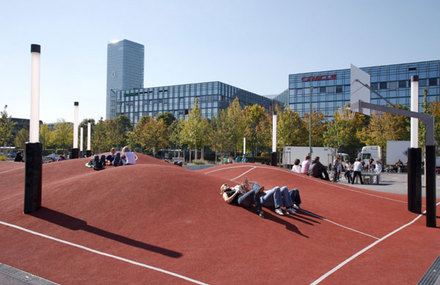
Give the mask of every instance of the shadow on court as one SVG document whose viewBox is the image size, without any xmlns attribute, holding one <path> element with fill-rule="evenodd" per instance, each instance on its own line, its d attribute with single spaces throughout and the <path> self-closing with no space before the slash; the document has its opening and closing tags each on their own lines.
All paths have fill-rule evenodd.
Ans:
<svg viewBox="0 0 440 285">
<path fill-rule="evenodd" d="M 113 233 L 88 225 L 86 221 L 73 217 L 57 211 L 42 207 L 37 211 L 30 214 L 35 217 L 52 223 L 74 231 L 82 230 L 87 232 L 125 244 L 131 246 L 137 247 L 146 250 L 161 254 L 173 258 L 178 258 L 182 256 L 182 254 L 178 252 L 145 243 Z"/>
</svg>

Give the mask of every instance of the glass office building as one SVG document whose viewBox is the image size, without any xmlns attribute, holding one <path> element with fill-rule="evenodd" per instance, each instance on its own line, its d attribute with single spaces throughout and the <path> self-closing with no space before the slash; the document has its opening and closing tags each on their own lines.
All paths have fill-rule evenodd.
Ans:
<svg viewBox="0 0 440 285">
<path fill-rule="evenodd" d="M 178 119 L 183 118 L 187 119 L 189 111 L 191 110 L 197 97 L 200 99 L 198 105 L 201 110 L 203 117 L 210 119 L 216 116 L 220 110 L 227 108 L 237 96 L 242 107 L 257 104 L 269 109 L 273 100 L 218 81 L 210 82 L 187 84 L 168 86 L 145 88 L 122 90 L 117 91 L 116 110 L 116 116 L 123 114 L 130 118 L 131 122 L 136 124 L 142 116 L 147 115 L 153 117 L 161 113 L 168 112 L 172 113 Z"/>
<path fill-rule="evenodd" d="M 123 40 L 119 41 L 114 41 L 109 43 L 107 49 L 107 82 L 106 105 L 106 119 L 111 119 L 116 117 L 116 90 L 124 90 L 134 88 L 143 88 L 144 84 L 144 46 L 140 44 L 127 40 Z"/>
<path fill-rule="evenodd" d="M 289 92 L 288 96 L 278 96 L 276 99 L 288 105 L 290 109 L 297 112 L 303 117 L 305 113 L 309 113 L 311 103 L 313 110 L 320 111 L 330 120 L 333 116 L 334 112 L 350 103 L 350 69 L 344 69 L 342 70 L 332 70 L 316 72 L 293 74 L 289 74 Z M 419 110 L 422 111 L 424 89 L 427 89 L 428 93 L 427 99 L 429 103 L 436 99 L 440 101 L 440 60 L 429 61 L 378 66 L 360 68 L 371 75 L 371 87 L 383 97 L 393 104 L 401 104 L 410 108 L 411 86 L 411 76 L 415 75 L 419 75 Z M 374 104 L 383 105 L 387 105 L 386 101 L 382 99 L 373 92 L 371 92 L 370 102 Z M 310 101 L 310 91 L 312 96 Z"/>
</svg>

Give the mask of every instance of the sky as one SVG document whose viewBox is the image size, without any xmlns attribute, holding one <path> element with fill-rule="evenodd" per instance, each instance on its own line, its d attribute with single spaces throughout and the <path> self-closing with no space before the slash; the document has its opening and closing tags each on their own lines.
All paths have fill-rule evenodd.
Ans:
<svg viewBox="0 0 440 285">
<path fill-rule="evenodd" d="M 278 94 L 288 88 L 288 74 L 350 68 L 350 64 L 362 67 L 440 59 L 440 0 L 373 0 L 367 1 L 345 0 L 315 0 L 311 1 L 285 0 L 148 0 L 100 1 L 18 0 L 14 1 L 0 0 L 0 110 L 7 104 L 7 114 L 15 118 L 30 118 L 31 68 L 30 44 L 41 44 L 40 119 L 45 123 L 53 123 L 62 120 L 73 122 L 73 103 L 79 101 L 79 120 L 90 118 L 97 120 L 105 116 L 107 53 L 107 44 L 113 40 L 127 39 L 145 45 L 145 57 L 144 86 L 149 87 L 211 81 L 220 81 L 264 96 Z"/>
</svg>

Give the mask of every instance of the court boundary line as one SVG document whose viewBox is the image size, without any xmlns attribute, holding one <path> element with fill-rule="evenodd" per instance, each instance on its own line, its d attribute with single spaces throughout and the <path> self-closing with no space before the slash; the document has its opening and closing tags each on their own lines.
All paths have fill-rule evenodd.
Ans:
<svg viewBox="0 0 440 285">
<path fill-rule="evenodd" d="M 426 214 L 426 209 L 424 212 L 418 215 L 418 216 L 408 223 L 400 227 L 381 238 L 373 243 L 354 254 L 320 277 L 311 283 L 309 284 L 314 285 L 318 284 L 347 264 L 362 254 L 375 246 L 398 232 L 411 225 L 419 219 Z M 440 202 L 439 201 L 436 205 L 436 208 L 439 204 L 440 206 Z"/>
<path fill-rule="evenodd" d="M 267 169 L 284 172 L 284 173 L 299 176 L 304 179 L 311 180 L 312 180 L 312 178 L 308 176 L 302 176 L 302 174 L 298 174 L 286 169 L 272 168 L 268 167 L 256 166 L 247 165 L 243 165 L 241 166 L 236 166 L 224 168 L 221 168 L 209 171 L 203 174 L 205 174 L 206 175 L 215 172 L 223 170 L 226 170 L 234 168 L 253 167 L 254 170 L 255 168 L 262 169 Z M 388 200 L 405 204 L 408 202 L 404 201 L 395 199 L 382 196 L 374 194 L 364 192 L 357 190 L 346 188 L 341 187 L 341 186 L 336 184 L 332 184 L 333 187 L 346 191 L 348 191 L 378 198 Z M 313 178 L 313 181 L 318 182 L 322 184 L 328 184 L 326 183 L 320 179 Z"/>
<path fill-rule="evenodd" d="M 74 247 L 93 253 L 114 259 L 124 262 L 142 267 L 176 277 L 197 284 L 204 285 L 208 285 L 208 284 L 176 273 L 163 269 L 142 263 L 125 258 L 93 249 L 82 245 L 77 244 L 64 240 L 47 235 L 16 225 L 1 221 L 0 220 L 0 224 L 9 227 L 19 230 L 41 237 L 61 243 L 67 245 Z"/>
<path fill-rule="evenodd" d="M 363 232 L 343 225 L 335 222 L 331 220 L 316 216 L 321 220 L 323 220 L 333 224 L 340 227 L 360 234 L 378 240 L 379 238 L 369 234 Z M 247 170 L 240 175 L 232 179 L 233 181 L 242 176 L 248 173 L 257 168 L 258 168 L 257 166 L 253 166 L 252 168 Z M 267 169 L 271 169 L 273 168 L 262 167 Z"/>
</svg>

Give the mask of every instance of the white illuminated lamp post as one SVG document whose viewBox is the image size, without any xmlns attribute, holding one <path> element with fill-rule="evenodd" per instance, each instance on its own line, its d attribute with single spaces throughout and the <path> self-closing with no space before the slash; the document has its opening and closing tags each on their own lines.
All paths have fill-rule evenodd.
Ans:
<svg viewBox="0 0 440 285">
<path fill-rule="evenodd" d="M 272 146 L 271 165 L 273 166 L 277 166 L 277 146 L 276 148 L 277 142 L 277 115 L 275 111 L 274 110 L 273 117 L 273 131 Z"/>
<path fill-rule="evenodd" d="M 91 124 L 92 123 L 88 122 L 87 127 L 87 145 L 86 156 L 89 157 L 91 156 Z"/>
<path fill-rule="evenodd" d="M 31 213 L 41 208 L 42 192 L 42 145 L 39 141 L 39 114 L 40 92 L 40 55 L 41 49 L 40 45 L 32 44 L 31 47 L 31 111 L 29 137 L 29 142 L 26 143 L 25 152 L 25 188 L 24 213 Z"/>
<path fill-rule="evenodd" d="M 83 157 L 83 131 L 84 131 L 82 126 L 81 128 L 80 126 L 80 157 Z"/>
<path fill-rule="evenodd" d="M 247 155 L 246 154 L 246 139 L 247 138 L 243 137 L 243 156 Z"/>
<path fill-rule="evenodd" d="M 407 178 L 408 198 L 408 210 L 415 213 L 421 213 L 422 206 L 421 173 L 421 161 L 422 153 L 421 148 L 418 147 L 418 119 L 414 117 L 411 117 L 410 122 L 410 148 L 408 148 L 408 160 L 407 164 L 408 174 Z M 418 112 L 419 84 L 418 80 L 418 76 L 411 76 L 411 112 Z"/>
<path fill-rule="evenodd" d="M 79 157 L 78 140 L 78 116 L 79 104 L 78 102 L 74 102 L 74 114 L 73 133 L 73 146 L 71 154 L 71 158 L 74 159 L 78 158 Z"/>
</svg>

